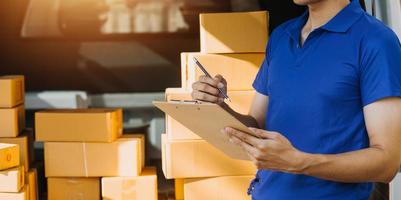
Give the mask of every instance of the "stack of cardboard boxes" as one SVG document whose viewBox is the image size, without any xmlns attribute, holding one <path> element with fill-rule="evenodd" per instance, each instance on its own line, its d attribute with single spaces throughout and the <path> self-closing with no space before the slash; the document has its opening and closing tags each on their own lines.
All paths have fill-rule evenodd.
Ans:
<svg viewBox="0 0 401 200">
<path fill-rule="evenodd" d="M 36 140 L 44 142 L 45 170 L 48 186 L 48 200 L 68 200 L 73 199 L 96 200 L 102 199 L 109 200 L 126 200 L 130 199 L 145 200 L 152 200 L 157 199 L 157 180 L 155 168 L 145 167 L 144 146 L 144 135 L 122 135 L 122 109 L 65 109 L 63 110 L 52 110 L 37 112 L 35 116 Z"/>
<path fill-rule="evenodd" d="M 2 76 L 0 79 L 0 171 L 0 199 L 27 200 L 37 200 L 37 173 L 35 169 L 30 169 L 30 164 L 32 156 L 33 145 L 30 143 L 32 134 L 28 131 L 24 130 L 25 126 L 24 91 L 24 76 Z"/>
<path fill-rule="evenodd" d="M 221 74 L 228 81 L 228 95 L 233 102 L 226 102 L 236 111 L 246 115 L 251 105 L 255 92 L 252 87 L 252 83 L 265 56 L 265 48 L 268 38 L 268 12 L 249 12 L 243 13 L 200 14 L 201 52 L 191 53 L 181 53 L 182 88 L 167 88 L 166 93 L 166 100 L 191 100 L 192 85 L 203 73 L 191 59 L 195 56 L 211 75 Z M 166 133 L 162 137 L 162 151 L 163 171 L 166 177 L 176 179 L 176 199 L 195 200 L 207 199 L 212 200 L 222 200 L 251 199 L 246 194 L 247 188 L 256 171 L 255 167 L 250 161 L 234 160 L 215 148 L 175 120 L 167 115 L 166 120 Z"/>
</svg>

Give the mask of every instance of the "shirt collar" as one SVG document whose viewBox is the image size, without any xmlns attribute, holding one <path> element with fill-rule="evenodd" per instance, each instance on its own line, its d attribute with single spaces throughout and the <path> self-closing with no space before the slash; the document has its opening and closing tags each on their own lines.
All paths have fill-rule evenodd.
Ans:
<svg viewBox="0 0 401 200">
<path fill-rule="evenodd" d="M 342 33 L 346 32 L 359 18 L 364 11 L 361 7 L 358 0 L 351 0 L 351 2 L 334 17 L 328 22 L 324 25 L 319 28 L 328 31 Z M 309 16 L 309 12 L 305 11 L 301 16 L 295 19 L 294 23 L 287 27 L 287 31 L 290 35 L 292 37 L 296 40 L 299 40 L 296 38 L 300 38 L 300 34 L 301 30 L 307 21 Z"/>
<path fill-rule="evenodd" d="M 333 18 L 327 23 L 320 28 L 326 30 L 328 31 L 344 33 L 345 32 L 358 20 L 363 12 L 364 12 L 360 5 L 358 0 L 352 0 L 350 4 L 349 4 Z"/>
</svg>

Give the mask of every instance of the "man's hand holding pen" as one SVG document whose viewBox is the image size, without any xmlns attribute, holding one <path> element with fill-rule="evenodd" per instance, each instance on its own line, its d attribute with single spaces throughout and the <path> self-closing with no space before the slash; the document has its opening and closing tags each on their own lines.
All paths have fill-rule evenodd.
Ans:
<svg viewBox="0 0 401 200">
<path fill-rule="evenodd" d="M 227 82 L 221 75 L 217 75 L 213 78 L 209 77 L 205 75 L 202 75 L 197 82 L 193 83 L 192 88 L 193 88 L 192 97 L 194 100 L 213 103 L 222 104 L 224 101 L 224 95 L 220 93 L 219 89 L 223 91 L 226 95 L 227 93 Z"/>
</svg>

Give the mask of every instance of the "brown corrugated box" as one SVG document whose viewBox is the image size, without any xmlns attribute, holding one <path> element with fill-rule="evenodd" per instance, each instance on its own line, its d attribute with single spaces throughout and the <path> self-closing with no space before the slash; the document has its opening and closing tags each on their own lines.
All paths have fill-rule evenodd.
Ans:
<svg viewBox="0 0 401 200">
<path fill-rule="evenodd" d="M 13 168 L 6 170 L 0 171 L 0 192 L 12 192 L 16 193 L 19 192 L 24 185 L 25 183 L 24 179 L 25 180 L 24 168 L 25 167 L 21 166 L 19 167 Z"/>
<path fill-rule="evenodd" d="M 24 93 L 24 76 L 0 76 L 0 108 L 11 108 L 24 103 L 25 94 Z"/>
<path fill-rule="evenodd" d="M 165 119 L 166 125 L 166 133 L 168 140 L 174 140 L 193 139 L 202 139 L 197 135 L 168 115 L 166 113 L 166 121 Z M 165 97 L 166 101 L 177 100 L 192 100 L 191 94 L 192 93 L 182 88 L 167 88 L 165 92 Z"/>
<path fill-rule="evenodd" d="M 265 11 L 258 11 L 256 12 L 247 12 L 225 13 L 216 13 L 200 14 L 200 40 L 201 52 L 206 53 L 238 53 L 261 52 L 265 52 L 265 48 L 268 40 L 268 13 Z"/>
<path fill-rule="evenodd" d="M 232 101 L 227 103 L 232 109 L 242 114 L 248 114 L 253 101 L 254 96 L 256 91 L 250 90 L 248 91 L 232 91 L 228 92 L 228 96 L 230 97 Z M 169 140 L 186 140 L 201 139 L 200 137 L 168 115 L 166 115 L 166 133 Z M 191 93 L 181 88 L 167 88 L 166 91 L 166 101 L 175 100 L 192 100 Z"/>
<path fill-rule="evenodd" d="M 251 181 L 255 176 L 227 176 L 225 177 L 204 178 L 198 179 L 184 179 L 184 199 L 187 200 L 244 200 L 251 199 L 251 196 L 247 196 L 247 190 Z"/>
<path fill-rule="evenodd" d="M 29 188 L 26 184 L 19 192 L 15 193 L 5 193 L 7 192 L 0 193 L 0 200 L 29 200 Z"/>
<path fill-rule="evenodd" d="M 20 157 L 20 161 L 21 165 L 23 165 L 26 172 L 29 170 L 29 163 L 30 159 L 29 157 L 28 140 L 28 136 L 26 135 L 21 135 L 17 137 L 4 138 L 0 138 L 0 143 L 2 143 L 17 144 L 19 147 Z"/>
<path fill-rule="evenodd" d="M 35 113 L 36 141 L 55 142 L 112 142 L 122 135 L 122 109 L 64 109 L 62 110 L 50 110 L 37 112 Z"/>
<path fill-rule="evenodd" d="M 63 178 L 47 178 L 48 192 L 48 200 L 100 200 L 100 178 L 77 178 L 65 177 Z"/>
<path fill-rule="evenodd" d="M 174 180 L 175 186 L 175 199 L 178 200 L 184 200 L 184 179 L 176 179 Z"/>
<path fill-rule="evenodd" d="M 250 53 L 242 54 L 238 53 L 234 54 L 214 54 L 192 53 L 181 53 L 182 59 L 182 64 L 181 68 L 182 72 L 182 87 L 192 92 L 192 84 L 199 79 L 200 75 L 205 75 L 193 61 L 194 56 L 213 77 L 218 74 L 221 74 L 226 79 L 228 83 L 227 87 L 228 91 L 232 91 L 253 90 L 252 84 L 261 65 L 265 57 L 265 53 Z"/>
<path fill-rule="evenodd" d="M 17 137 L 22 130 L 24 129 L 25 125 L 25 110 L 24 105 L 22 105 L 12 108 L 0 108 L 0 137 Z"/>
<path fill-rule="evenodd" d="M 37 200 L 38 198 L 38 194 L 37 192 L 38 188 L 37 171 L 36 169 L 31 169 L 26 173 L 25 177 L 25 181 L 26 183 L 29 187 L 29 200 Z"/>
<path fill-rule="evenodd" d="M 103 177 L 101 181 L 102 189 L 102 196 L 103 200 L 157 200 L 157 179 L 156 168 L 152 167 L 147 167 L 143 169 L 143 170 L 140 176 L 136 177 Z"/>
<path fill-rule="evenodd" d="M 0 170 L 10 169 L 11 168 L 16 167 L 20 165 L 20 154 L 19 145 L 15 144 L 0 143 Z"/>
<path fill-rule="evenodd" d="M 145 135 L 142 133 L 125 133 L 124 132 L 123 137 L 135 137 L 140 139 L 139 141 L 140 145 L 141 153 L 139 154 L 142 168 L 146 167 L 145 166 L 145 143 L 146 143 L 145 139 Z"/>
<path fill-rule="evenodd" d="M 141 167 L 144 168 L 145 166 L 145 142 L 146 144 L 145 140 L 145 136 L 142 134 L 132 134 L 133 137 L 136 137 L 141 139 L 139 140 L 141 152 L 139 154 L 140 159 L 139 159 L 141 162 Z M 126 137 L 128 136 L 123 136 Z"/>
<path fill-rule="evenodd" d="M 71 142 L 47 142 L 44 144 L 45 162 L 45 171 L 46 177 L 93 177 L 116 176 L 137 176 L 141 173 L 142 165 L 142 150 L 141 143 L 143 139 L 139 137 L 127 135 L 124 136 L 111 143 L 93 143 Z"/>
<path fill-rule="evenodd" d="M 169 179 L 176 178 L 214 177 L 215 176 L 242 175 L 255 175 L 256 169 L 251 161 L 237 160 L 230 158 L 222 152 L 215 148 L 204 140 L 181 140 L 171 141 L 167 140 L 166 134 L 162 134 L 162 166 L 165 177 Z"/>
</svg>

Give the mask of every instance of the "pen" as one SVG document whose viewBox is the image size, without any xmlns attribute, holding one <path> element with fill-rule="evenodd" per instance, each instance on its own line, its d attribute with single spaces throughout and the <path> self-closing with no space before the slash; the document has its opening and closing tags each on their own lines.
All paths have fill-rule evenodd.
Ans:
<svg viewBox="0 0 401 200">
<path fill-rule="evenodd" d="M 200 68 L 207 77 L 212 78 L 211 76 L 202 65 L 194 56 L 193 59 L 193 60 L 196 65 Z M 224 98 L 229 100 L 231 103 L 231 99 L 228 96 L 228 95 L 223 92 L 220 88 L 218 88 L 219 92 L 223 95 Z"/>
</svg>

